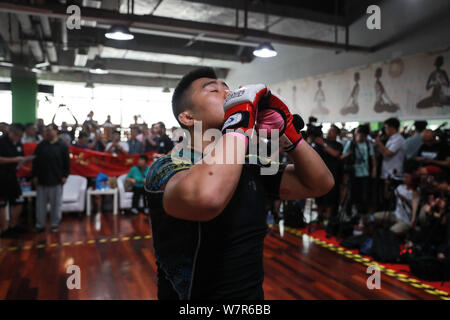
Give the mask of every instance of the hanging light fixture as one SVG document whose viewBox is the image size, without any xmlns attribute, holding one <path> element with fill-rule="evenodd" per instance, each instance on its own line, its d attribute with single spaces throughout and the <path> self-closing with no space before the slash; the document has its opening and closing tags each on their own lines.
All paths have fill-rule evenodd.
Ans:
<svg viewBox="0 0 450 320">
<path fill-rule="evenodd" d="M 268 58 L 273 57 L 277 55 L 277 53 L 273 46 L 268 42 L 267 42 L 259 45 L 253 52 L 254 55 L 258 57 L 264 58 Z"/>
<path fill-rule="evenodd" d="M 109 39 L 118 40 L 122 41 L 125 40 L 132 40 L 135 36 L 129 31 L 128 27 L 120 25 L 114 25 L 110 27 L 110 29 L 105 33 L 105 37 Z"/>
<path fill-rule="evenodd" d="M 169 86 L 168 88 L 167 86 L 163 88 L 162 92 L 165 93 L 170 93 L 171 92 Z"/>
</svg>

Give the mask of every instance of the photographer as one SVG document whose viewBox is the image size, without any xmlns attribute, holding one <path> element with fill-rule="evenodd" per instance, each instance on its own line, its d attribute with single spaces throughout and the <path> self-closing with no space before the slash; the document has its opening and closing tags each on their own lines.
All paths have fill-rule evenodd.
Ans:
<svg viewBox="0 0 450 320">
<path fill-rule="evenodd" d="M 416 246 L 420 246 L 422 252 L 433 255 L 437 255 L 438 258 L 444 258 L 447 254 L 447 239 L 446 235 L 447 231 L 447 220 L 446 213 L 448 201 L 448 197 L 438 192 L 428 194 L 426 203 L 423 206 L 420 211 L 419 217 L 420 231 L 416 236 L 414 241 Z"/>
<path fill-rule="evenodd" d="M 355 204 L 359 215 L 366 215 L 368 212 L 369 196 L 371 189 L 371 179 L 376 179 L 377 167 L 373 144 L 368 141 L 367 137 L 369 134 L 369 127 L 366 125 L 360 125 L 356 130 L 354 140 L 349 142 L 345 145 L 341 159 L 346 161 L 346 173 L 348 174 L 349 182 L 351 189 L 350 210 L 354 203 Z"/>
<path fill-rule="evenodd" d="M 382 162 L 379 188 L 380 186 L 379 194 L 382 195 L 381 200 L 381 207 L 384 209 L 391 209 L 385 207 L 390 197 L 389 186 L 389 177 L 401 176 L 403 169 L 403 161 L 404 163 L 406 149 L 405 144 L 405 140 L 399 132 L 400 123 L 398 119 L 394 118 L 389 118 L 384 123 L 384 128 L 385 134 L 388 139 L 385 145 L 382 142 L 384 137 L 382 136 L 377 137 L 375 141 L 375 146 L 380 154 L 382 155 Z"/>
<path fill-rule="evenodd" d="M 313 140 L 312 146 L 321 157 L 330 171 L 333 175 L 335 182 L 335 184 L 331 190 L 326 194 L 316 199 L 318 210 L 319 219 L 328 219 L 337 212 L 339 201 L 339 186 L 341 178 L 341 165 L 340 158 L 343 148 L 341 144 L 336 140 L 340 133 L 340 129 L 336 126 L 332 125 L 327 133 L 326 141 L 323 139 L 322 134 L 318 135 L 319 132 L 312 132 Z"/>
<path fill-rule="evenodd" d="M 428 129 L 423 131 L 421 136 L 423 142 L 422 146 L 418 149 L 418 156 L 414 158 L 417 161 L 423 165 L 432 165 L 440 167 L 441 169 L 448 170 L 450 169 L 450 155 L 446 141 L 439 142 L 436 138 L 435 133 L 431 130 Z"/>
<path fill-rule="evenodd" d="M 378 212 L 374 213 L 374 219 L 377 223 L 382 225 L 388 223 L 391 231 L 398 235 L 405 235 L 416 223 L 416 218 L 420 200 L 417 185 L 417 180 L 413 175 L 415 167 L 410 166 L 406 167 L 403 176 L 403 184 L 399 185 L 394 192 L 396 199 L 396 206 L 394 212 L 386 211 Z"/>
</svg>

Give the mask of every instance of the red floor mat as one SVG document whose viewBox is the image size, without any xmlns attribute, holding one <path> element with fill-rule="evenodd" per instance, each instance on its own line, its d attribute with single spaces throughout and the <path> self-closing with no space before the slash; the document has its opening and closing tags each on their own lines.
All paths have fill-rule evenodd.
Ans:
<svg viewBox="0 0 450 320">
<path fill-rule="evenodd" d="M 391 269 L 400 274 L 406 275 L 408 278 L 418 280 L 422 284 L 424 284 L 432 287 L 436 290 L 429 290 L 431 294 L 436 294 L 447 300 L 450 299 L 450 281 L 444 282 L 443 286 L 441 282 L 435 282 L 425 281 L 418 278 L 412 275 L 408 265 L 400 264 L 396 264 L 382 263 L 376 262 L 386 268 Z M 317 239 L 344 249 L 347 251 L 350 251 L 355 254 L 359 254 L 359 250 L 351 250 L 340 246 L 340 240 L 333 236 L 329 238 L 326 237 L 326 233 L 324 229 L 319 229 L 315 230 L 312 227 L 312 231 L 309 235 Z M 287 228 L 287 231 L 291 233 L 295 230 L 300 231 L 305 234 L 308 234 L 308 227 L 301 229 L 293 229 Z M 369 256 L 360 255 L 370 260 L 371 261 L 375 261 Z M 427 291 L 426 285 L 421 288 Z M 417 284 L 418 288 L 421 285 Z"/>
</svg>

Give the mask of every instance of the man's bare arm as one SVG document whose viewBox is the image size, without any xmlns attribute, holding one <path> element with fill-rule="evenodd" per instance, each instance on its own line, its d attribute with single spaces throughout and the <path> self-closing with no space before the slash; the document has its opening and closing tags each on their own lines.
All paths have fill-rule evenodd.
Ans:
<svg viewBox="0 0 450 320">
<path fill-rule="evenodd" d="M 293 165 L 288 165 L 283 174 L 280 187 L 280 198 L 283 200 L 294 200 L 304 198 L 318 197 L 328 192 L 334 185 L 334 180 L 333 176 L 319 155 L 304 141 L 292 151 L 289 154 L 294 163 Z"/>
<path fill-rule="evenodd" d="M 170 179 L 165 187 L 163 199 L 163 204 L 165 212 L 170 215 L 177 218 L 196 221 L 207 221 L 212 219 L 222 212 L 230 200 L 236 188 L 240 178 L 242 170 L 242 164 L 245 159 L 245 152 L 244 141 L 230 135 L 224 135 L 218 142 L 213 151 L 204 158 L 202 163 L 194 165 L 191 169 L 179 172 Z M 236 156 L 234 164 L 225 164 L 226 155 L 233 152 Z"/>
</svg>

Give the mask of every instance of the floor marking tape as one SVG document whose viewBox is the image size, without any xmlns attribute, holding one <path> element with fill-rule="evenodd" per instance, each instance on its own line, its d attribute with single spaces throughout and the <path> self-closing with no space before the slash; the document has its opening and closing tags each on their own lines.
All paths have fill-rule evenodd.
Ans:
<svg viewBox="0 0 450 320">
<path fill-rule="evenodd" d="M 390 276 L 395 278 L 400 281 L 407 283 L 412 286 L 416 288 L 422 289 L 426 292 L 432 295 L 438 296 L 442 299 L 446 300 L 450 300 L 450 296 L 447 292 L 437 289 L 432 286 L 422 283 L 418 280 L 411 278 L 404 274 L 398 273 L 394 270 L 381 265 L 377 262 L 361 256 L 343 248 L 335 246 L 332 244 L 316 238 L 311 235 L 305 235 L 309 238 L 315 243 L 319 244 L 321 246 L 353 260 L 357 262 L 366 266 L 377 266 L 381 271 Z M 285 228 L 285 230 L 294 235 L 298 235 L 299 231 L 295 231 L 295 229 Z"/>
<path fill-rule="evenodd" d="M 118 242 L 119 240 L 123 241 L 127 241 L 131 239 L 136 240 L 146 239 L 151 239 L 153 235 L 138 235 L 131 237 L 124 237 L 120 238 L 118 237 L 108 238 L 96 239 L 98 240 L 91 239 L 86 241 L 82 241 L 55 243 L 44 244 L 26 245 L 20 246 L 0 247 L 0 252 L 5 251 L 11 252 L 15 251 L 24 250 L 30 250 L 34 248 L 39 249 L 48 248 L 52 248 L 56 247 L 61 246 L 65 247 L 73 245 L 79 245 L 101 243 L 105 243 L 109 241 L 112 242 Z"/>
</svg>

